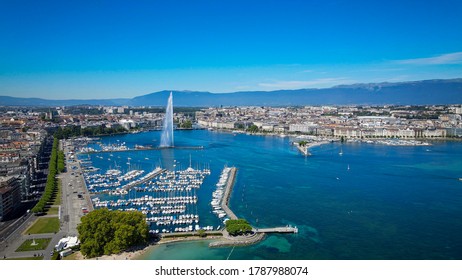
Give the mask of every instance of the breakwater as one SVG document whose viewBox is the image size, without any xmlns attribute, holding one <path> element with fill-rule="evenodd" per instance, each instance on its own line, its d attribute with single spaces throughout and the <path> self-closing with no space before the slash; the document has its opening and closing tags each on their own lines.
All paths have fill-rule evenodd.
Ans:
<svg viewBox="0 0 462 280">
<path fill-rule="evenodd" d="M 259 233 L 298 233 L 298 228 L 296 227 L 291 226 L 287 225 L 289 226 L 283 227 L 266 228 L 254 229 Z"/>
<path fill-rule="evenodd" d="M 234 186 L 237 169 L 236 167 L 232 167 L 227 181 L 223 199 L 221 203 L 222 208 L 226 213 L 229 218 L 234 220 L 238 219 L 236 215 L 234 213 L 229 207 L 229 200 Z"/>
<path fill-rule="evenodd" d="M 252 245 L 258 243 L 264 239 L 266 235 L 264 234 L 266 233 L 255 233 L 254 235 L 247 237 L 249 236 L 238 238 L 240 237 L 232 238 L 233 239 L 223 240 L 209 243 L 209 247 L 212 248 L 226 247 L 235 246 L 247 246 Z"/>
<path fill-rule="evenodd" d="M 287 226 L 283 227 L 264 228 L 258 229 L 253 226 L 254 233 L 250 235 L 238 236 L 231 236 L 223 229 L 223 237 L 227 240 L 222 240 L 210 243 L 209 247 L 213 248 L 233 246 L 246 246 L 255 244 L 261 241 L 266 237 L 266 233 L 298 233 L 298 227 Z M 220 206 L 226 213 L 228 217 L 232 220 L 237 220 L 238 218 L 234 213 L 229 207 L 229 201 L 235 182 L 237 171 L 237 167 L 231 167 L 229 173 L 228 178 L 227 178 L 225 190 L 222 201 Z"/>
</svg>

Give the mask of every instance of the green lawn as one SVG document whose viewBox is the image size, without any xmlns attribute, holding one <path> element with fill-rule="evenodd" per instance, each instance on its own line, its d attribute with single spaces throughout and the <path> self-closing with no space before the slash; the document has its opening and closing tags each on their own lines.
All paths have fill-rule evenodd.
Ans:
<svg viewBox="0 0 462 280">
<path fill-rule="evenodd" d="M 48 245 L 51 240 L 51 238 L 38 238 L 36 239 L 29 239 L 25 241 L 17 248 L 16 252 L 29 251 L 42 250 L 46 249 Z M 36 245 L 32 245 L 32 242 L 35 242 Z"/>
<path fill-rule="evenodd" d="M 49 208 L 46 212 L 47 215 L 57 215 L 59 212 L 59 207 L 53 207 L 53 206 Z"/>
<path fill-rule="evenodd" d="M 54 233 L 59 231 L 60 224 L 59 223 L 59 219 L 58 217 L 54 217 L 50 218 L 43 217 L 38 219 L 37 220 L 25 233 L 26 234 L 35 234 L 50 233 Z"/>
<path fill-rule="evenodd" d="M 44 258 L 44 256 L 38 256 L 34 257 L 30 257 L 14 258 L 8 258 L 5 260 L 43 260 Z"/>
</svg>

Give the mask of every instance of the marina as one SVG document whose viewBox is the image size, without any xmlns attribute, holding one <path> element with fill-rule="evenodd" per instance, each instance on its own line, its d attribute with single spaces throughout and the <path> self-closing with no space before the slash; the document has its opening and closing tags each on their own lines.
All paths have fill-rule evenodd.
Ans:
<svg viewBox="0 0 462 280">
<path fill-rule="evenodd" d="M 190 167 L 185 170 L 171 171 L 165 169 L 157 168 L 143 177 L 130 182 L 124 186 L 109 193 L 113 198 L 103 200 L 97 197 L 93 199 L 96 208 L 104 207 L 114 210 L 131 211 L 136 210 L 140 211 L 146 216 L 146 220 L 150 226 L 150 233 L 189 232 L 196 231 L 202 229 L 208 231 L 214 230 L 214 227 L 209 225 L 205 226 L 200 226 L 200 218 L 197 209 L 198 196 L 196 192 L 201 186 L 205 177 L 211 173 L 208 169 L 197 170 Z M 121 198 L 114 198 L 117 194 Z"/>
<path fill-rule="evenodd" d="M 210 243 L 218 242 L 213 249 L 203 249 L 203 241 L 190 246 L 212 258 L 217 253 L 221 259 L 226 259 L 229 253 L 227 246 L 237 246 L 233 254 L 234 258 L 247 259 L 253 256 L 269 259 L 300 258 L 316 258 L 318 253 L 327 259 L 329 254 L 309 249 L 323 244 L 329 252 L 344 252 L 344 247 L 335 245 L 337 232 L 344 232 L 347 240 L 356 245 L 348 247 L 369 246 L 391 258 L 399 255 L 393 248 L 380 246 L 376 241 L 372 244 L 367 241 L 371 233 L 367 222 L 372 219 L 384 227 L 390 223 L 395 223 L 420 240 L 418 244 L 395 235 L 394 241 L 401 246 L 437 251 L 434 238 L 426 238 L 421 231 L 412 231 L 408 223 L 400 225 L 398 217 L 410 214 L 420 216 L 419 204 L 407 205 L 408 213 L 394 213 L 393 205 L 412 196 L 414 200 L 432 204 L 431 198 L 437 197 L 441 200 L 444 194 L 432 187 L 435 182 L 448 193 L 452 194 L 445 202 L 455 208 L 452 198 L 459 197 L 461 172 L 454 153 L 458 154 L 460 143 L 432 143 L 431 152 L 428 146 L 409 146 L 373 145 L 354 141 L 326 143 L 313 149 L 316 156 L 301 159 L 297 150 L 289 147 L 299 138 L 236 135 L 201 130 L 175 133 L 176 144 L 180 146 L 200 146 L 208 147 L 200 150 L 188 150 L 173 148 L 112 152 L 77 154 L 87 170 L 84 175 L 95 177 L 108 174 L 116 182 L 118 176 L 133 177 L 128 180 L 121 180 L 119 186 L 96 186 L 90 191 L 95 208 L 104 207 L 123 210 L 138 210 L 146 213 L 151 233 L 157 233 L 166 238 L 183 239 L 182 235 L 197 237 L 199 228 L 211 235 L 222 233 L 225 219 L 246 218 L 254 227 L 255 234 L 242 239 L 222 240 L 228 237 L 222 236 L 204 244 L 208 248 Z M 101 138 L 102 143 L 126 142 L 127 147 L 133 147 L 137 144 L 145 146 L 158 142 L 159 132 L 134 134 Z M 186 176 L 189 166 L 197 171 L 209 170 L 199 187 L 195 187 L 192 178 L 185 180 L 190 184 L 183 184 L 179 177 L 180 173 Z M 140 179 L 158 167 L 166 171 L 147 181 L 127 189 L 122 188 L 130 182 Z M 370 258 L 377 255 L 362 250 L 348 251 L 350 258 Z M 434 172 L 427 168 L 426 162 L 439 162 L 448 167 Z M 162 258 L 155 251 L 163 252 L 164 245 L 160 245 L 145 258 Z M 170 248 L 183 248 L 182 242 L 169 244 Z M 341 208 L 333 204 L 333 199 L 343 201 Z M 420 185 L 418 193 L 408 186 Z M 455 236 L 445 235 L 446 240 L 456 240 Z M 267 164 L 275 160 L 281 161 L 279 165 Z M 459 226 L 458 222 L 453 220 L 450 227 Z M 390 203 L 384 198 L 391 197 L 392 192 L 394 198 Z M 234 170 L 224 170 L 238 163 Z M 190 157 L 201 163 L 190 163 Z M 407 258 L 420 258 L 410 253 Z M 432 232 L 431 228 L 426 227 L 425 232 Z M 223 205 L 226 200 L 229 211 Z M 454 251 L 448 255 L 458 256 Z M 417 173 L 423 176 L 408 176 Z M 365 207 L 373 212 L 364 212 Z M 273 203 L 278 207 L 267 207 Z M 431 220 L 420 217 L 431 224 Z"/>
<path fill-rule="evenodd" d="M 222 172 L 219 181 L 216 185 L 217 189 L 212 193 L 212 198 L 211 205 L 213 209 L 212 212 L 225 222 L 228 218 L 234 219 L 238 219 L 235 215 L 229 208 L 227 204 L 229 200 L 230 190 L 234 182 L 235 172 L 235 168 L 225 167 Z"/>
<path fill-rule="evenodd" d="M 92 196 L 92 202 L 95 209 L 106 207 L 111 210 L 132 211 L 139 211 L 146 215 L 146 220 L 150 227 L 150 232 L 157 234 L 191 232 L 201 230 L 212 231 L 217 228 L 212 225 L 201 225 L 197 205 L 199 199 L 197 193 L 206 177 L 212 173 L 205 165 L 203 169 L 192 168 L 190 159 L 190 166 L 183 170 L 170 170 L 158 167 L 147 173 L 144 169 L 139 169 L 135 164 L 127 164 L 128 170 L 123 173 L 121 167 L 116 165 L 116 169 L 108 169 L 103 173 L 99 173 L 100 169 L 93 166 L 93 162 L 89 154 L 83 153 L 79 155 L 84 174 L 85 183 L 89 192 Z M 100 161 L 104 160 L 98 152 L 92 156 Z M 132 158 L 127 157 L 129 163 Z M 137 152 L 143 153 L 139 149 Z"/>
</svg>

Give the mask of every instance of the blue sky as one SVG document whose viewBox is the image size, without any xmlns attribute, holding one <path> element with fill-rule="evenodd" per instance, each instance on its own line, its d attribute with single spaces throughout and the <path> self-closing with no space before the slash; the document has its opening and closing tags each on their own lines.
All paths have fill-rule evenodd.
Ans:
<svg viewBox="0 0 462 280">
<path fill-rule="evenodd" d="M 423 1 L 331 1 L 325 0 L 285 1 L 238 1 L 234 0 L 194 1 L 114 1 L 45 1 L 0 0 L 0 95 L 67 99 L 72 98 L 106 98 L 133 97 L 164 89 L 222 92 L 330 87 L 334 85 L 364 82 L 401 81 L 425 79 L 462 77 L 462 1 L 455 0 Z"/>
</svg>

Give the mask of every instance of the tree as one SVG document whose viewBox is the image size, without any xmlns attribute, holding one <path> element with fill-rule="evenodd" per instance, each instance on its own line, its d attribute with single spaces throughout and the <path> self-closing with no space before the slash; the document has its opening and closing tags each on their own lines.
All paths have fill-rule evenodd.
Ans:
<svg viewBox="0 0 462 280">
<path fill-rule="evenodd" d="M 64 153 L 63 151 L 59 151 L 58 154 L 57 169 L 59 173 L 60 173 L 64 172 L 65 168 L 64 157 L 65 159 Z"/>
<path fill-rule="evenodd" d="M 187 120 L 185 121 L 181 124 L 181 128 L 190 129 L 192 128 L 192 124 L 191 120 Z"/>
<path fill-rule="evenodd" d="M 148 237 L 148 226 L 145 220 L 145 216 L 141 212 L 135 211 L 130 211 L 126 212 L 120 211 L 110 211 L 105 208 L 91 211 L 88 215 L 82 217 L 81 222 L 78 226 L 79 238 L 81 241 L 81 253 L 87 257 L 96 257 L 105 254 L 114 254 L 119 253 L 133 246 L 145 243 Z"/>
<path fill-rule="evenodd" d="M 201 229 L 198 231 L 198 235 L 201 237 L 206 237 L 207 235 L 205 230 Z"/>
<path fill-rule="evenodd" d="M 306 141 L 301 141 L 300 140 L 299 145 L 302 147 L 306 146 L 308 142 Z"/>
<path fill-rule="evenodd" d="M 225 224 L 226 228 L 226 229 L 230 235 L 237 236 L 235 235 L 240 235 L 251 232 L 252 231 L 252 227 L 247 220 L 243 219 L 239 219 L 235 220 L 227 220 Z"/>
<path fill-rule="evenodd" d="M 49 170 L 45 187 L 45 189 L 38 203 L 33 207 L 31 211 L 36 214 L 43 213 L 48 202 L 52 201 L 53 194 L 56 190 L 57 186 L 56 176 L 57 172 L 58 158 L 58 147 L 59 141 L 55 136 L 54 140 L 48 168 Z"/>
<path fill-rule="evenodd" d="M 258 126 L 254 125 L 251 125 L 247 130 L 248 132 L 253 133 L 257 133 L 259 130 Z"/>
</svg>

